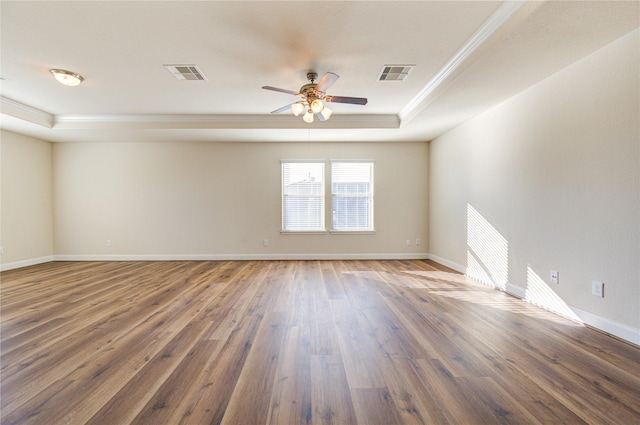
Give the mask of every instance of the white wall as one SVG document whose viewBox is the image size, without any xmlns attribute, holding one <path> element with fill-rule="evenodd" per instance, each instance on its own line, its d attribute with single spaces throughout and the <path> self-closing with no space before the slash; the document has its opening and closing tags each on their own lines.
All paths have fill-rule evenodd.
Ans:
<svg viewBox="0 0 640 425">
<path fill-rule="evenodd" d="M 430 146 L 430 252 L 435 256 L 497 286 L 569 315 L 574 313 L 586 322 L 638 343 L 640 339 L 640 89 L 639 34 L 637 30 L 471 121 L 436 139 Z M 605 281 L 605 298 L 591 296 L 592 280 Z M 551 269 L 560 271 L 560 284 L 548 284 Z"/>
<path fill-rule="evenodd" d="M 56 258 L 76 259 L 99 258 L 254 258 L 393 257 L 425 257 L 428 252 L 427 239 L 428 143 L 167 143 L 149 144 L 132 142 L 95 144 L 59 143 L 54 145 L 54 225 Z M 281 208 L 280 159 L 371 159 L 375 161 L 375 235 L 281 235 Z M 425 242 L 420 246 L 414 246 L 416 237 Z M 269 239 L 269 247 L 263 247 L 263 239 Z M 404 243 L 407 239 L 414 241 L 410 247 Z M 105 245 L 111 239 L 111 248 Z"/>
<path fill-rule="evenodd" d="M 1 219 L 0 242 L 4 252 L 0 257 L 2 269 L 14 268 L 51 260 L 53 253 L 52 147 L 51 143 L 2 130 L 0 134 L 0 215 Z"/>
</svg>

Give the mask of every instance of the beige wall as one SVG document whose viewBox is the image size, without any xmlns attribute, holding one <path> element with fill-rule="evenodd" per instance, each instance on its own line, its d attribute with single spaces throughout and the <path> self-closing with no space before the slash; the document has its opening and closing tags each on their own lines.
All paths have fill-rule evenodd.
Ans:
<svg viewBox="0 0 640 425">
<path fill-rule="evenodd" d="M 0 134 L 0 154 L 1 158 L 0 173 L 0 215 L 1 219 L 0 244 L 4 251 L 0 259 L 2 265 L 9 264 L 16 266 L 23 266 L 51 260 L 53 253 L 53 224 L 52 213 L 53 209 L 52 188 L 52 146 L 48 142 L 2 130 Z"/>
<path fill-rule="evenodd" d="M 604 329 L 611 325 L 622 335 L 640 344 L 640 87 L 639 34 L 637 30 L 480 116 L 434 140 L 430 147 L 430 252 L 435 256 L 469 271 L 477 277 L 557 310 L 567 307 L 581 318 Z M 605 281 L 605 298 L 591 296 L 592 280 Z M 560 272 L 559 284 L 548 284 L 551 269 Z"/>
<path fill-rule="evenodd" d="M 54 145 L 55 255 L 61 258 L 85 258 L 111 256 L 126 256 L 144 258 L 167 256 L 173 258 L 260 257 L 264 258 L 338 256 L 425 256 L 428 251 L 427 242 L 428 143 L 306 143 L 118 143 L 96 144 L 59 143 Z M 371 159 L 375 161 L 375 235 L 281 235 L 280 159 Z M 415 246 L 416 237 L 423 241 L 422 246 Z M 269 239 L 269 247 L 263 247 L 263 239 Z M 412 239 L 412 246 L 406 246 L 406 239 Z M 106 240 L 111 240 L 112 247 L 106 247 Z"/>
</svg>

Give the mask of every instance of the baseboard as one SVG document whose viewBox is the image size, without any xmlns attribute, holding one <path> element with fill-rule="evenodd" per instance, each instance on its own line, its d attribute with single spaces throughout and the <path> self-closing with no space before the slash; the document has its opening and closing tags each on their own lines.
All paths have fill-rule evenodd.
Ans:
<svg viewBox="0 0 640 425">
<path fill-rule="evenodd" d="M 640 346 L 640 329 L 629 326 L 594 314 L 580 309 L 576 307 L 569 306 L 574 313 L 587 325 L 624 340 Z"/>
<path fill-rule="evenodd" d="M 405 254 L 391 253 L 377 254 L 361 253 L 357 254 L 349 253 L 335 254 L 331 253 L 317 254 L 296 254 L 290 253 L 288 254 L 192 254 L 146 255 L 57 255 L 53 257 L 53 261 L 199 261 L 268 260 L 378 260 L 428 259 L 430 257 L 425 253 L 413 253 Z"/>
<path fill-rule="evenodd" d="M 505 292 L 516 297 L 524 300 L 526 296 L 526 290 L 509 282 L 507 282 L 506 286 L 506 290 Z"/>
<path fill-rule="evenodd" d="M 247 260 L 314 260 L 382 260 L 429 259 L 429 255 L 425 253 L 385 253 L 379 254 L 361 253 L 335 254 L 331 253 L 317 254 L 296 254 L 291 253 L 287 254 L 179 254 L 157 255 L 57 255 L 37 258 L 10 263 L 0 265 L 0 271 L 15 269 L 55 261 L 231 261 L 236 260 L 240 261 Z"/>
<path fill-rule="evenodd" d="M 431 254 L 429 254 L 427 259 L 431 260 L 440 264 L 447 267 L 459 272 L 459 273 L 466 274 L 467 270 L 466 266 L 463 266 L 456 263 L 448 260 L 444 258 Z"/>
<path fill-rule="evenodd" d="M 54 256 L 46 256 L 32 259 L 24 260 L 0 265 L 0 271 L 5 271 L 35 265 L 49 262 L 54 261 Z"/>
<path fill-rule="evenodd" d="M 619 338 L 640 346 L 640 329 L 635 328 L 597 315 L 580 309 L 570 305 L 566 305 L 577 317 L 582 323 L 589 326 Z M 520 299 L 526 300 L 526 290 L 518 286 L 508 283 L 506 292 Z"/>
</svg>

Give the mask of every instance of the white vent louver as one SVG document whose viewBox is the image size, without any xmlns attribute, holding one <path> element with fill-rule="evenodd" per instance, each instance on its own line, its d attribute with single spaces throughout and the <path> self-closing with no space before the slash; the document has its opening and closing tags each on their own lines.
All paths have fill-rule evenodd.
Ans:
<svg viewBox="0 0 640 425">
<path fill-rule="evenodd" d="M 403 81 L 408 75 L 415 66 L 416 65 L 385 65 L 382 70 L 378 79 L 378 81 Z"/>
<path fill-rule="evenodd" d="M 186 81 L 207 80 L 203 73 L 199 69 L 197 65 L 191 64 L 187 64 L 183 65 L 163 65 L 177 80 L 182 81 Z"/>
</svg>

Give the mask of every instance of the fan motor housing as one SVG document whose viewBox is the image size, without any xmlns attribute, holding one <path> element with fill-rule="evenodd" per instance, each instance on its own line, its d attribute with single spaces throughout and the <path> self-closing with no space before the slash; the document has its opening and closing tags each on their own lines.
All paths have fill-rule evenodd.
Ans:
<svg viewBox="0 0 640 425">
<path fill-rule="evenodd" d="M 307 74 L 307 79 L 311 82 L 306 84 L 301 87 L 299 92 L 306 97 L 310 105 L 313 100 L 322 98 L 324 93 L 316 90 L 317 85 L 316 81 L 318 77 L 317 73 L 313 71 L 309 71 Z"/>
<path fill-rule="evenodd" d="M 311 94 L 311 92 L 315 91 L 315 87 L 318 85 L 314 83 L 310 83 L 303 85 L 300 89 L 300 93 L 303 94 Z"/>
<path fill-rule="evenodd" d="M 316 90 L 317 83 L 309 83 L 304 85 L 300 88 L 300 94 L 304 95 L 307 99 L 311 99 L 311 101 L 312 101 L 317 98 L 321 99 L 322 98 L 324 93 L 321 92 Z"/>
</svg>

